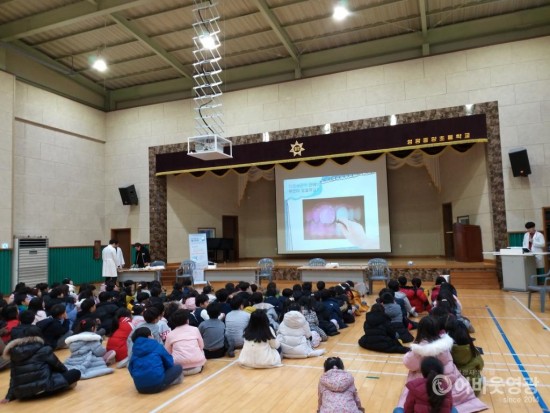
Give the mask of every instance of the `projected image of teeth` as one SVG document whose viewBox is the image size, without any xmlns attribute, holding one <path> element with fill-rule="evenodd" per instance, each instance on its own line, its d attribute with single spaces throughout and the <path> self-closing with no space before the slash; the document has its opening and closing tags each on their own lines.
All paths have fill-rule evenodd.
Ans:
<svg viewBox="0 0 550 413">
<path fill-rule="evenodd" d="M 352 197 L 329 198 L 321 199 L 303 200 L 304 226 L 304 238 L 307 240 L 330 239 L 341 239 L 345 238 L 342 228 L 348 220 L 357 222 L 364 226 L 364 215 L 363 211 L 364 205 L 364 198 L 360 196 Z"/>
</svg>

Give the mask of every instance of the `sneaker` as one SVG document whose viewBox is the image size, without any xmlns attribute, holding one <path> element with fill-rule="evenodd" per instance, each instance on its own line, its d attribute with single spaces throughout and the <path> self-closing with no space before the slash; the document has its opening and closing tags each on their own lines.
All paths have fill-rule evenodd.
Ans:
<svg viewBox="0 0 550 413">
<path fill-rule="evenodd" d="M 235 352 L 233 351 L 227 351 L 227 357 L 232 358 L 236 357 L 235 356 Z"/>
<path fill-rule="evenodd" d="M 171 383 L 171 385 L 174 385 L 181 384 L 183 380 L 184 374 L 183 376 L 183 372 L 178 378 Z"/>
<path fill-rule="evenodd" d="M 126 357 L 126 358 L 122 360 L 118 363 L 117 362 L 116 368 L 118 368 L 118 369 L 127 367 L 129 361 L 129 357 Z"/>
<path fill-rule="evenodd" d="M 323 355 L 325 353 L 325 349 L 316 349 L 318 350 L 314 350 L 308 354 L 308 357 L 317 357 Z"/>
<path fill-rule="evenodd" d="M 111 350 L 107 351 L 104 357 L 106 364 L 106 365 L 110 365 L 114 363 L 116 358 L 116 353 L 114 350 Z"/>
</svg>

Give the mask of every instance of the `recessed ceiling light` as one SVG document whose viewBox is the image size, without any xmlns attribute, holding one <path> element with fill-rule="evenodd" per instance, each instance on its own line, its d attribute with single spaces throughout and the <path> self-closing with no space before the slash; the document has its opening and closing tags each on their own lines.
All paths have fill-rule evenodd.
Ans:
<svg viewBox="0 0 550 413">
<path fill-rule="evenodd" d="M 350 13 L 348 9 L 344 6 L 340 4 L 334 7 L 333 16 L 334 19 L 340 21 L 346 18 Z"/>
</svg>

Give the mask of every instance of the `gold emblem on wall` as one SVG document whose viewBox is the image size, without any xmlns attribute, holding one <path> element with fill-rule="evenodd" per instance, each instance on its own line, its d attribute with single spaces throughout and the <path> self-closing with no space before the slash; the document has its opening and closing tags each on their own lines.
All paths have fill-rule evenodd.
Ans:
<svg viewBox="0 0 550 413">
<path fill-rule="evenodd" d="M 289 152 L 293 154 L 293 157 L 300 156 L 301 156 L 303 151 L 305 151 L 304 146 L 303 148 L 303 143 L 300 143 L 296 140 L 294 144 L 290 144 L 291 148 Z"/>
</svg>

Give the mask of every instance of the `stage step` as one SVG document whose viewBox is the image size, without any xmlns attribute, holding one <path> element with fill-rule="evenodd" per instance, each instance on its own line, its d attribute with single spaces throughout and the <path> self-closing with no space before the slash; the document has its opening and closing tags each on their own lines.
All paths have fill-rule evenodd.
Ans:
<svg viewBox="0 0 550 413">
<path fill-rule="evenodd" d="M 486 270 L 472 270 L 451 270 L 451 283 L 458 289 L 500 289 L 500 287 L 497 276 L 496 271 L 492 269 Z"/>
</svg>

